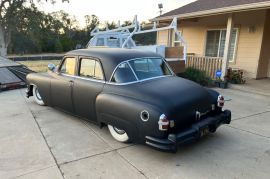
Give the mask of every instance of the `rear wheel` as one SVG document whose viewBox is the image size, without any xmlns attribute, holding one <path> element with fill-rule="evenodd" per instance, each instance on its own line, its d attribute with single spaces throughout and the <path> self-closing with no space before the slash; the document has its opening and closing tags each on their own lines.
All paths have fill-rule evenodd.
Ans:
<svg viewBox="0 0 270 179">
<path fill-rule="evenodd" d="M 114 126 L 108 125 L 108 128 L 110 132 L 114 139 L 120 142 L 126 143 L 130 142 L 130 139 L 128 135 L 125 131 Z"/>
<path fill-rule="evenodd" d="M 34 85 L 33 88 L 33 95 L 36 103 L 42 106 L 44 106 L 45 105 L 44 101 L 43 101 L 41 96 L 38 90 L 37 86 Z"/>
</svg>

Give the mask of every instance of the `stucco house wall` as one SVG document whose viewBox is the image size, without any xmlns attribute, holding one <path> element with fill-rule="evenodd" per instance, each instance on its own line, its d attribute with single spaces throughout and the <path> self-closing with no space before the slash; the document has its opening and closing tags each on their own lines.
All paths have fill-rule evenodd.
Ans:
<svg viewBox="0 0 270 179">
<path fill-rule="evenodd" d="M 259 64 L 259 60 L 261 56 L 261 50 L 263 40 L 263 36 L 265 28 L 267 10 L 256 10 L 252 11 L 233 13 L 234 24 L 234 28 L 238 28 L 238 33 L 236 43 L 237 44 L 234 61 L 230 63 L 230 67 L 239 68 L 244 70 L 245 76 L 251 78 L 256 78 L 261 76 L 259 75 L 257 76 Z M 188 53 L 194 53 L 198 56 L 205 56 L 206 41 L 207 35 L 207 30 L 220 29 L 226 29 L 227 24 L 228 14 L 222 14 L 224 15 L 219 15 L 196 18 L 191 19 L 179 20 L 178 25 L 179 29 L 188 45 Z M 166 38 L 165 33 L 169 37 L 168 32 L 163 31 L 157 34 L 157 44 L 173 44 L 173 42 L 169 42 L 171 38 Z"/>
</svg>

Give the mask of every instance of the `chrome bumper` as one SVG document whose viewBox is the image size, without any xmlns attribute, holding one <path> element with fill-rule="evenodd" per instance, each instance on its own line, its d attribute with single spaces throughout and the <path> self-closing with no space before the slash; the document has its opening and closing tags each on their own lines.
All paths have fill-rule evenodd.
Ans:
<svg viewBox="0 0 270 179">
<path fill-rule="evenodd" d="M 231 112 L 228 110 L 226 110 L 221 113 L 215 116 L 210 117 L 203 119 L 203 120 L 193 124 L 191 127 L 178 133 L 174 134 L 169 134 L 167 139 L 161 139 L 149 136 L 146 136 L 146 144 L 152 147 L 165 151 L 171 151 L 176 152 L 179 145 L 193 140 L 198 139 L 205 135 L 206 133 L 211 132 L 209 133 L 214 133 L 219 126 L 223 124 L 230 124 L 231 120 Z"/>
</svg>

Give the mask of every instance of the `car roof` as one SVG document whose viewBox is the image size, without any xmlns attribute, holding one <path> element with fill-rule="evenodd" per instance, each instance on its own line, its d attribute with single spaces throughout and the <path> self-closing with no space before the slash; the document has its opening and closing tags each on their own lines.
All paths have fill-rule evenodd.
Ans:
<svg viewBox="0 0 270 179">
<path fill-rule="evenodd" d="M 66 56 L 76 56 L 89 57 L 98 58 L 100 61 L 103 67 L 106 80 L 109 80 L 114 70 L 117 66 L 119 64 L 124 61 L 133 59 L 137 58 L 150 57 L 161 57 L 161 56 L 155 53 L 147 51 L 131 49 L 115 48 L 100 48 L 90 47 L 92 48 L 75 50 L 66 53 Z"/>
</svg>

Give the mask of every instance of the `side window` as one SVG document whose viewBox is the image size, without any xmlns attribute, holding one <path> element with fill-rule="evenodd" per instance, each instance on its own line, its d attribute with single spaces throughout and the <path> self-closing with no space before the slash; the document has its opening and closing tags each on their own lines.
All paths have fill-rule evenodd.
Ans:
<svg viewBox="0 0 270 179">
<path fill-rule="evenodd" d="M 137 80 L 132 71 L 127 63 L 122 63 L 124 64 L 119 65 L 114 74 L 111 80 L 111 82 L 119 83 L 123 83 L 132 82 Z"/>
<path fill-rule="evenodd" d="M 67 57 L 69 58 L 65 58 L 64 62 L 63 62 L 61 67 L 60 69 L 60 73 L 71 75 L 75 75 L 76 61 L 76 59 L 74 58 Z"/>
<path fill-rule="evenodd" d="M 107 46 L 110 47 L 120 47 L 120 39 L 115 37 L 110 37 L 108 38 L 107 39 Z"/>
<path fill-rule="evenodd" d="M 95 71 L 95 62 L 96 64 L 95 60 L 86 59 L 82 59 L 80 65 L 80 71 L 79 76 L 86 77 L 92 77 L 90 78 L 94 77 Z"/>
<path fill-rule="evenodd" d="M 104 39 L 105 38 L 98 38 L 97 41 L 96 46 L 105 46 Z"/>
<path fill-rule="evenodd" d="M 160 58 L 154 58 L 150 59 L 144 58 L 143 59 L 139 59 L 133 60 L 129 62 L 139 80 L 147 79 L 149 78 L 161 76 L 171 75 L 171 73 L 164 61 Z"/>
<path fill-rule="evenodd" d="M 103 80 L 104 79 L 103 74 L 102 68 L 100 63 L 98 62 L 96 62 L 95 69 L 95 78 L 98 79 Z"/>
<path fill-rule="evenodd" d="M 103 76 L 102 68 L 100 64 L 100 63 L 95 60 L 91 59 L 81 59 L 80 68 L 79 76 L 88 78 L 92 78 L 100 80 L 102 80 L 104 79 Z"/>
</svg>

